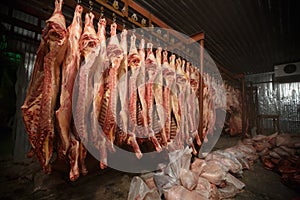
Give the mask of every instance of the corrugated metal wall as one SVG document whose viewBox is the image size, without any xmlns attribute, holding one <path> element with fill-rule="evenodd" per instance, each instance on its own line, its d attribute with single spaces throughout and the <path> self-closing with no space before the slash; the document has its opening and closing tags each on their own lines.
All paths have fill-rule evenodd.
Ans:
<svg viewBox="0 0 300 200">
<path fill-rule="evenodd" d="M 300 82 L 286 83 L 280 83 L 273 80 L 273 73 L 265 73 L 261 74 L 257 74 L 245 76 L 248 83 L 252 82 L 257 89 L 257 100 L 258 114 L 265 114 L 269 115 L 274 114 L 279 114 L 279 123 L 281 132 L 292 133 L 300 133 Z M 263 123 L 265 128 L 272 130 L 273 124 L 271 119 L 264 119 Z"/>
<path fill-rule="evenodd" d="M 295 82 L 297 83 L 282 83 L 277 85 L 277 91 L 279 102 L 279 107 L 280 121 L 280 125 L 283 130 L 294 133 L 300 133 L 300 82 Z"/>
</svg>

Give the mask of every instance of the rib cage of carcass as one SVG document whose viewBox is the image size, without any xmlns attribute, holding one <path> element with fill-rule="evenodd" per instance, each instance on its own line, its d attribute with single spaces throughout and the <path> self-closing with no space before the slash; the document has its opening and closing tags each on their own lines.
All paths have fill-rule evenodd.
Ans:
<svg viewBox="0 0 300 200">
<path fill-rule="evenodd" d="M 199 116 L 198 93 L 199 81 L 201 77 L 199 71 L 192 64 L 173 55 L 159 47 L 154 49 L 153 44 L 141 39 L 139 47 L 136 47 L 136 36 L 124 29 L 119 37 L 116 32 L 117 26 L 114 22 L 110 27 L 110 36 L 106 42 L 106 22 L 104 18 L 99 19 L 97 33 L 93 26 L 94 15 L 90 12 L 85 14 L 85 24 L 83 28 L 81 16 L 83 10 L 80 4 L 76 7 L 71 25 L 67 28 L 61 11 L 62 5 L 62 0 L 56 0 L 54 12 L 50 19 L 46 21 L 32 76 L 25 101 L 22 109 L 24 122 L 32 147 L 30 155 L 36 155 L 45 173 L 51 173 L 51 160 L 54 150 L 58 153 L 59 158 L 68 160 L 70 167 L 70 180 L 75 181 L 81 173 L 86 174 L 85 160 L 87 153 L 85 145 L 90 143 L 100 154 L 100 168 L 105 168 L 108 164 L 107 153 L 116 151 L 115 146 L 127 149 L 135 153 L 136 157 L 141 158 L 144 151 L 157 151 L 177 149 L 189 145 L 196 154 L 195 144 L 201 145 L 203 139 L 207 133 L 213 133 L 214 119 L 210 111 L 202 132 L 198 133 Z M 215 102 L 207 102 L 211 106 Z M 215 108 L 207 106 L 210 110 Z M 146 148 L 140 148 L 146 144 Z"/>
</svg>

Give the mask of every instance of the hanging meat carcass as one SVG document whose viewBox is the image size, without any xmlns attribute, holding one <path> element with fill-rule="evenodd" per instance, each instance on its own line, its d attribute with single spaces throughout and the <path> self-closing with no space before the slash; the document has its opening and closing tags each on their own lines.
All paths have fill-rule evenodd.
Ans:
<svg viewBox="0 0 300 200">
<path fill-rule="evenodd" d="M 241 94 L 240 90 L 236 89 L 234 89 L 232 94 L 233 100 L 232 112 L 229 123 L 230 131 L 230 135 L 235 135 L 241 133 L 242 133 L 242 111 L 240 101 L 241 103 Z"/>
<path fill-rule="evenodd" d="M 229 116 L 228 121 L 224 122 L 228 125 L 228 127 L 225 131 L 229 133 L 231 135 L 236 135 L 242 133 L 242 116 L 241 99 L 241 93 L 239 89 L 235 88 L 228 84 L 225 84 L 226 94 L 227 98 L 226 111 L 228 112 Z"/>
<path fill-rule="evenodd" d="M 129 115 L 128 114 L 128 105 L 127 101 L 128 95 L 128 71 L 127 42 L 127 30 L 123 29 L 121 34 L 121 38 L 120 45 L 123 51 L 123 59 L 119 68 L 118 75 L 118 87 L 117 85 L 118 94 L 120 101 L 120 110 L 118 109 L 117 113 L 120 118 L 119 123 L 118 123 L 120 127 L 117 131 L 116 141 L 114 142 L 118 145 L 121 145 L 126 142 L 128 130 Z"/>
<path fill-rule="evenodd" d="M 76 140 L 76 138 L 71 130 L 72 110 L 72 96 L 74 83 L 77 73 L 79 69 L 80 62 L 80 58 L 79 41 L 82 31 L 82 21 L 81 17 L 83 9 L 81 5 L 77 5 L 75 9 L 73 20 L 71 24 L 68 28 L 68 38 L 67 49 L 65 57 L 62 67 L 62 76 L 60 98 L 60 106 L 56 113 L 56 118 L 58 126 L 58 131 L 60 138 L 61 143 L 60 147 L 63 154 L 66 155 L 67 151 L 70 162 L 71 167 L 70 171 L 70 180 L 75 181 L 79 176 L 79 169 L 78 162 L 80 152 L 79 151 L 80 142 L 78 136 Z M 68 152 L 69 146 L 72 149 Z"/>
<path fill-rule="evenodd" d="M 160 129 L 160 133 L 159 135 L 161 139 L 161 144 L 164 146 L 168 145 L 167 144 L 167 136 L 165 126 L 164 127 L 165 121 L 165 113 L 163 105 L 163 83 L 162 57 L 161 58 L 162 48 L 160 47 L 158 47 L 156 51 L 157 70 L 157 74 L 155 78 L 155 83 L 156 83 L 153 87 L 154 98 L 155 100 L 157 113 L 158 115 L 158 120 L 156 124 L 157 124 L 159 131 Z"/>
<path fill-rule="evenodd" d="M 141 105 L 141 107 L 142 127 L 139 131 L 140 131 L 144 132 L 138 134 L 147 138 L 151 141 L 155 148 L 158 152 L 162 150 L 161 146 L 156 137 L 155 136 L 153 129 L 149 129 L 148 122 L 148 111 L 147 102 L 149 102 L 150 101 L 149 96 L 146 95 L 146 82 L 145 53 L 144 46 L 145 48 L 145 40 L 141 39 L 139 50 L 139 53 L 141 61 L 141 66 L 139 69 L 139 73 L 137 79 L 137 85 L 138 95 Z"/>
<path fill-rule="evenodd" d="M 163 95 L 163 104 L 165 111 L 165 129 L 168 143 L 169 141 L 170 143 L 171 135 L 170 133 L 171 129 L 171 111 L 172 113 L 171 106 L 171 102 L 170 98 L 171 94 L 171 89 L 174 82 L 175 76 L 174 77 L 175 73 L 173 69 L 171 69 L 171 68 L 168 61 L 168 53 L 169 52 L 165 51 L 163 53 L 163 58 L 162 73 L 164 82 Z"/>
<path fill-rule="evenodd" d="M 115 22 L 111 26 L 111 37 L 106 48 L 105 33 L 106 23 L 105 19 L 100 19 L 98 23 L 98 34 L 94 28 L 93 23 L 94 15 L 90 12 L 85 15 L 85 26 L 81 36 L 81 7 L 77 6 L 72 23 L 68 29 L 69 39 L 64 46 L 67 50 L 62 70 L 62 75 L 60 99 L 60 107 L 53 116 L 55 102 L 52 98 L 57 95 L 58 90 L 56 86 L 50 87 L 44 80 L 49 72 L 41 68 L 43 59 L 36 63 L 35 78 L 31 91 L 33 98 L 27 100 L 35 105 L 30 109 L 38 114 L 30 116 L 33 112 L 27 112 L 28 119 L 32 118 L 37 123 L 27 124 L 26 128 L 32 132 L 31 142 L 38 135 L 36 130 L 48 129 L 49 134 L 42 144 L 48 148 L 45 158 L 48 162 L 52 149 L 51 138 L 54 136 L 54 121 L 50 122 L 53 128 L 49 127 L 49 121 L 42 127 L 37 126 L 38 122 L 47 121 L 45 117 L 41 119 L 40 111 L 41 107 L 40 101 L 50 100 L 50 105 L 44 105 L 45 111 L 42 112 L 48 116 L 56 117 L 57 123 L 57 130 L 60 137 L 58 150 L 63 156 L 68 155 L 71 167 L 70 174 L 70 180 L 77 180 L 80 168 L 83 174 L 87 173 L 85 162 L 86 150 L 83 146 L 93 145 L 100 155 L 100 168 L 105 168 L 107 164 L 107 149 L 114 152 L 114 145 L 130 145 L 138 158 L 142 157 L 140 146 L 149 143 L 153 143 L 149 150 L 153 148 L 157 151 L 161 151 L 163 147 L 170 147 L 169 150 L 173 149 L 170 144 L 176 144 L 175 149 L 182 148 L 185 143 L 193 147 L 194 151 L 193 140 L 195 136 L 199 145 L 201 141 L 197 133 L 197 123 L 198 106 L 195 101 L 199 76 L 191 64 L 177 59 L 173 54 L 168 61 L 168 52 L 158 47 L 154 56 L 151 42 L 147 44 L 147 58 L 144 50 L 145 40 L 141 39 L 139 50 L 135 47 L 136 37 L 132 33 L 130 50 L 127 57 L 127 30 L 122 31 L 120 44 L 117 35 Z M 53 94 L 51 98 L 43 96 L 47 88 Z M 73 122 L 70 110 L 73 103 Z M 41 55 L 47 55 L 44 50 L 37 53 Z M 35 149 L 36 141 L 31 143 Z M 78 77 L 74 79 L 78 69 Z M 69 98 L 74 92 L 73 99 Z M 60 79 L 56 78 L 52 82 Z M 44 151 L 38 150 L 39 153 Z M 24 114 L 26 110 L 24 106 Z"/>
<path fill-rule="evenodd" d="M 195 138 L 198 145 L 200 146 L 201 144 L 201 139 L 198 132 L 199 117 L 199 102 L 195 100 L 198 98 L 197 92 L 198 93 L 199 82 L 200 78 L 200 74 L 193 65 L 190 68 L 190 81 L 189 100 L 188 99 L 189 105 L 189 113 L 191 121 L 191 127 L 192 127 L 190 131 L 191 131 L 192 138 Z"/>
<path fill-rule="evenodd" d="M 62 76 L 60 98 L 60 106 L 56 113 L 56 118 L 57 120 L 62 144 L 61 145 L 63 154 L 65 155 L 69 147 L 70 140 L 69 136 L 71 120 L 72 116 L 72 95 L 74 83 L 79 67 L 80 60 L 79 41 L 81 35 L 82 29 L 82 24 L 81 17 L 83 8 L 79 4 L 75 10 L 74 16 L 72 24 L 68 28 L 68 38 L 67 49 L 64 61 L 62 67 Z"/>
<path fill-rule="evenodd" d="M 127 34 L 127 30 L 124 28 L 121 34 L 121 38 L 120 45 L 123 51 L 123 59 L 120 66 L 118 74 L 118 92 L 120 103 L 121 110 L 117 112 L 120 117 L 120 129 L 122 130 L 117 131 L 117 136 L 118 140 L 114 142 L 122 146 L 123 144 L 128 145 L 132 148 L 135 153 L 136 157 L 140 159 L 142 155 L 140 148 L 136 139 L 136 130 L 135 126 L 137 124 L 137 117 L 136 120 L 131 121 L 130 114 L 130 106 L 132 106 L 133 101 L 128 101 L 129 94 L 135 86 L 133 82 L 129 82 L 130 69 L 128 59 Z M 139 57 L 137 60 L 137 57 L 133 58 L 134 56 L 138 56 L 138 54 L 135 47 L 135 36 L 134 35 L 130 38 L 132 43 L 134 41 L 130 48 L 131 53 L 131 62 L 133 71 L 137 70 L 133 66 L 139 62 Z M 135 110 L 135 115 L 138 110 L 133 106 L 132 110 Z M 136 93 L 133 94 L 133 99 L 137 98 Z M 130 86 L 132 88 L 130 91 Z M 133 126 L 132 122 L 135 124 Z M 133 78 L 136 79 L 136 77 Z"/>
<path fill-rule="evenodd" d="M 147 111 L 148 117 L 149 130 L 153 132 L 153 134 L 155 133 L 154 128 L 153 119 L 154 121 L 154 96 L 153 91 L 154 87 L 155 79 L 157 75 L 157 62 L 153 53 L 152 49 L 153 45 L 152 43 L 148 43 L 147 46 L 147 57 L 145 61 L 146 77 L 146 96 L 148 112 Z"/>
<path fill-rule="evenodd" d="M 194 138 L 196 138 L 196 142 L 200 145 L 201 143 L 196 126 L 195 118 L 194 114 L 194 110 L 198 109 L 199 106 L 196 106 L 195 97 L 194 93 L 191 86 L 191 64 L 190 62 L 186 62 L 185 71 L 186 77 L 187 79 L 185 91 L 185 99 L 184 104 L 185 102 L 186 117 L 185 119 L 187 124 L 186 127 L 186 137 L 185 139 L 187 144 L 191 146 L 193 150 L 193 154 L 197 155 L 197 151 L 193 143 Z"/>
<path fill-rule="evenodd" d="M 111 151 L 115 151 L 113 143 L 115 139 L 116 124 L 117 108 L 118 92 L 117 87 L 118 79 L 117 81 L 118 75 L 118 71 L 121 64 L 121 62 L 123 58 L 123 52 L 121 48 L 116 34 L 116 30 L 117 26 L 115 22 L 111 26 L 111 33 L 110 31 L 111 36 L 107 47 L 107 55 L 109 59 L 110 63 L 110 66 L 108 74 L 109 75 L 108 82 L 108 87 L 106 91 L 106 94 L 108 98 L 107 100 L 108 102 L 108 106 L 105 113 L 104 123 L 102 126 L 104 133 L 107 138 L 107 146 Z"/>
<path fill-rule="evenodd" d="M 131 44 L 130 45 L 130 49 L 128 57 L 128 66 L 130 71 L 129 82 L 129 103 L 128 107 L 129 113 L 129 130 L 128 132 L 129 136 L 128 143 L 132 146 L 135 153 L 138 158 L 142 158 L 142 154 L 140 149 L 137 143 L 136 136 L 137 124 L 138 126 L 137 119 L 137 100 L 138 102 L 137 86 L 136 84 L 140 66 L 141 64 L 141 60 L 136 47 L 136 36 L 132 33 L 130 40 Z"/>
<path fill-rule="evenodd" d="M 49 173 L 51 169 L 49 162 L 51 158 L 53 151 L 54 125 L 54 110 L 59 89 L 60 83 L 60 66 L 63 61 L 67 42 L 67 33 L 64 16 L 62 14 L 62 0 L 55 0 L 55 9 L 51 17 L 46 22 L 46 26 L 43 31 L 41 44 L 38 51 L 33 74 L 26 98 L 22 109 L 24 121 L 29 138 L 39 161 L 45 173 Z"/>
<path fill-rule="evenodd" d="M 149 134 L 148 126 L 147 113 L 146 93 L 146 80 L 145 61 L 145 53 L 144 48 L 145 44 L 145 40 L 142 38 L 140 42 L 138 53 L 140 57 L 140 61 L 139 72 L 137 76 L 137 83 L 138 99 L 140 104 L 140 110 L 138 110 L 138 117 L 141 122 L 140 126 L 138 126 L 137 133 L 140 137 L 145 137 L 147 138 Z"/>
<path fill-rule="evenodd" d="M 84 30 L 80 38 L 79 44 L 81 55 L 81 64 L 78 76 L 74 84 L 74 94 L 76 91 L 76 95 L 73 95 L 73 108 L 74 120 L 78 136 L 84 145 L 88 144 L 89 137 L 90 131 L 90 115 L 89 111 L 92 104 L 93 97 L 92 94 L 93 88 L 92 77 L 94 71 L 97 66 L 97 62 L 95 61 L 99 54 L 100 45 L 99 39 L 96 34 L 93 24 L 94 15 L 90 12 L 85 14 L 85 25 Z M 81 143 L 80 148 L 80 153 L 81 169 L 83 174 L 87 173 L 85 162 L 86 151 L 85 147 Z"/>
<path fill-rule="evenodd" d="M 95 61 L 97 56 L 98 56 L 100 47 L 99 43 L 99 39 L 96 34 L 93 24 L 94 15 L 90 12 L 91 13 L 86 13 L 85 18 L 85 25 L 83 33 L 80 39 L 80 47 L 81 55 L 82 59 L 78 77 L 75 82 L 76 93 L 79 95 L 75 96 L 73 94 L 75 106 L 74 115 L 74 119 L 78 133 L 80 137 L 84 144 L 87 144 L 88 140 L 88 129 L 87 122 L 89 122 L 89 114 L 88 114 L 92 100 L 92 96 L 91 95 L 93 86 L 92 85 L 92 74 L 93 65 L 96 65 Z"/>
<path fill-rule="evenodd" d="M 198 91 L 199 80 L 200 76 L 197 73 L 195 69 L 194 71 L 194 66 L 190 65 L 187 65 L 187 70 L 189 73 L 189 86 L 187 92 L 187 100 L 188 104 L 187 105 L 188 109 L 188 113 L 190 125 L 190 131 L 189 129 L 192 138 L 195 138 L 198 145 L 200 146 L 201 144 L 201 139 L 200 139 L 198 131 L 199 119 L 197 116 L 198 110 L 199 108 L 198 101 L 196 101 L 197 96 L 196 94 Z"/>
<path fill-rule="evenodd" d="M 170 123 L 171 121 L 170 132 L 170 138 L 174 139 L 176 136 L 178 132 L 178 128 L 177 124 L 181 123 L 180 122 L 179 103 L 177 94 L 176 81 L 176 67 L 175 62 L 176 56 L 173 54 L 172 54 L 169 59 L 170 59 L 170 65 L 171 69 L 173 72 L 173 76 L 170 76 L 173 82 L 170 87 L 170 100 L 171 114 Z M 171 73 L 170 75 L 172 75 Z"/>
<path fill-rule="evenodd" d="M 106 47 L 106 38 L 105 34 L 106 22 L 105 18 L 100 18 L 98 24 L 98 29 L 97 36 L 99 40 L 100 46 L 100 51 L 98 56 L 96 60 L 97 64 L 95 67 L 93 78 L 93 100 L 91 114 L 91 138 L 93 146 L 97 149 L 100 155 L 100 168 L 102 169 L 106 167 L 107 163 L 107 150 L 106 146 L 107 140 L 102 129 L 101 128 L 98 121 L 103 100 L 105 92 L 105 79 L 106 71 L 109 66 L 109 60 L 107 56 Z"/>
<path fill-rule="evenodd" d="M 185 104 L 185 93 L 187 86 L 187 77 L 183 69 L 184 69 L 185 65 L 185 60 L 182 60 L 182 62 L 179 58 L 177 65 L 176 81 L 177 89 L 177 93 L 179 104 L 180 114 L 181 118 L 180 123 L 177 124 L 179 131 L 177 134 L 178 136 L 177 142 L 179 146 L 180 146 L 184 145 L 184 141 L 189 137 L 186 134 L 187 125 L 186 121 L 187 112 Z"/>
</svg>

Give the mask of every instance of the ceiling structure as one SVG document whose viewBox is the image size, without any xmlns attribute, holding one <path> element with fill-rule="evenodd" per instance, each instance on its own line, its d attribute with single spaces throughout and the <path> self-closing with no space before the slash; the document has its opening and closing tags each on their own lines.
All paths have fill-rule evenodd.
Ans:
<svg viewBox="0 0 300 200">
<path fill-rule="evenodd" d="M 298 13 L 300 9 L 300 1 L 296 0 L 232 0 L 230 1 L 212 0 L 134 0 L 157 17 L 176 30 L 185 34 L 191 36 L 203 31 L 205 34 L 205 48 L 216 62 L 230 71 L 234 73 L 243 73 L 248 74 L 270 72 L 274 71 L 274 65 L 298 61 L 300 60 L 300 18 Z"/>
<path fill-rule="evenodd" d="M 153 15 L 175 30 L 190 36 L 194 36 L 204 31 L 205 37 L 205 48 L 216 62 L 231 72 L 248 74 L 268 72 L 274 71 L 274 65 L 293 62 L 300 61 L 300 18 L 297 13 L 300 9 L 300 0 L 294 0 L 204 0 L 131 0 L 135 3 L 146 9 Z M 11 7 L 33 15 L 43 20 L 47 19 L 51 14 L 53 10 L 53 0 L 42 2 L 38 0 L 29 0 L 27 1 L 15 0 L 3 2 Z M 10 34 L 14 26 L 19 26 L 37 33 L 41 32 L 43 23 L 31 24 L 22 22 L 14 18 L 10 19 L 1 13 L 1 21 L 12 24 Z M 72 20 L 73 10 L 76 4 L 77 0 L 65 0 L 64 13 L 68 21 Z M 94 2 L 113 2 L 113 0 L 91 0 Z M 35 39 L 38 39 L 40 34 L 35 34 Z M 117 0 L 122 3 L 129 0 Z M 106 9 L 105 14 L 111 16 Z M 3 13 L 3 7 L 1 6 L 0 12 Z M 89 2 L 86 0 L 82 0 L 82 3 Z M 7 13 L 13 12 L 8 10 Z"/>
</svg>

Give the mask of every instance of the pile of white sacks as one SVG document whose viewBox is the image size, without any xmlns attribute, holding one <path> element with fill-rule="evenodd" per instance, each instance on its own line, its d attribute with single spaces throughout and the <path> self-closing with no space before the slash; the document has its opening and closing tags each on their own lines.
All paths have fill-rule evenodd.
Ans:
<svg viewBox="0 0 300 200">
<path fill-rule="evenodd" d="M 160 168 L 159 172 L 155 173 L 144 174 L 141 177 L 137 176 L 132 179 L 130 190 L 128 196 L 128 200 L 134 200 L 138 199 L 143 200 L 155 200 L 159 199 L 174 200 L 182 200 L 187 199 L 192 200 L 221 199 L 233 197 L 245 187 L 244 183 L 240 181 L 237 177 L 241 177 L 244 169 L 249 169 L 258 158 L 255 148 L 251 145 L 244 144 L 241 142 L 235 146 L 222 150 L 214 151 L 210 153 L 203 159 L 196 158 L 192 160 L 191 150 L 188 148 L 181 150 L 175 151 L 169 154 L 169 164 Z"/>
</svg>

